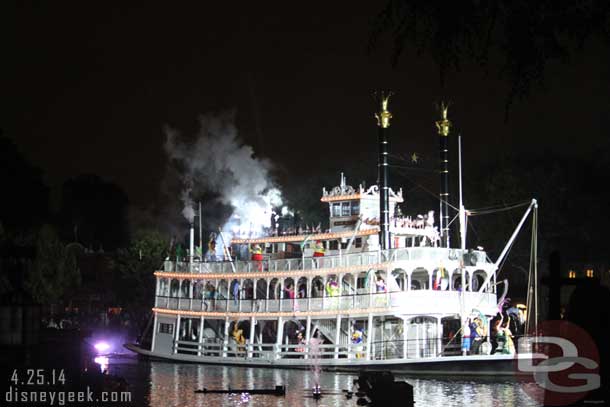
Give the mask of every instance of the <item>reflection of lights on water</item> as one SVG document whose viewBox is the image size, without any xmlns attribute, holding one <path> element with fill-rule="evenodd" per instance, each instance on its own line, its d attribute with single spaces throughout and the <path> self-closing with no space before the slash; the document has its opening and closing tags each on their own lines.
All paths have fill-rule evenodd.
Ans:
<svg viewBox="0 0 610 407">
<path fill-rule="evenodd" d="M 94 347 L 99 353 L 106 352 L 108 349 L 109 351 L 110 345 L 106 342 L 101 341 L 103 342 L 98 342 L 94 344 Z"/>
<path fill-rule="evenodd" d="M 109 359 L 105 356 L 98 356 L 94 358 L 94 362 L 100 365 L 101 371 L 104 372 L 108 370 Z"/>
</svg>

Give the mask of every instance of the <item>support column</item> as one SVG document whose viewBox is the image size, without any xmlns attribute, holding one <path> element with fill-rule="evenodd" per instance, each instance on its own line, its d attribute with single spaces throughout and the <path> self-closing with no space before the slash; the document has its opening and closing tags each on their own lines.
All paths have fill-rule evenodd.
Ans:
<svg viewBox="0 0 610 407">
<path fill-rule="evenodd" d="M 158 320 L 156 311 L 155 313 L 154 311 L 153 330 L 152 335 L 151 346 L 150 350 L 154 352 L 156 336 Z"/>
<path fill-rule="evenodd" d="M 306 331 L 305 335 L 306 347 L 305 359 L 309 359 L 309 348 L 311 336 L 311 316 L 307 316 L 306 323 Z"/>
<path fill-rule="evenodd" d="M 223 346 L 223 350 L 222 355 L 223 357 L 227 357 L 228 346 L 229 326 L 229 318 L 225 317 L 224 331 Z"/>
<path fill-rule="evenodd" d="M 417 321 L 416 320 L 415 327 L 415 334 L 416 332 L 415 343 L 416 354 L 415 357 L 420 359 L 421 355 L 421 347 L 420 336 L 421 324 L 417 323 Z"/>
<path fill-rule="evenodd" d="M 270 280 L 268 279 L 266 279 L 266 290 L 265 307 L 265 312 L 269 311 L 268 310 L 269 296 L 269 290 Z"/>
<path fill-rule="evenodd" d="M 336 328 L 335 341 L 334 358 L 337 359 L 339 358 L 340 336 L 341 334 L 341 315 L 337 313 L 336 322 Z"/>
<path fill-rule="evenodd" d="M 284 322 L 283 317 L 278 317 L 278 321 L 276 342 L 276 359 L 280 359 L 282 357 L 278 354 L 281 352 L 283 339 L 283 328 Z"/>
<path fill-rule="evenodd" d="M 403 359 L 407 359 L 408 339 L 408 326 L 407 319 L 405 316 L 403 319 Z"/>
<path fill-rule="evenodd" d="M 231 286 L 231 279 L 227 280 L 227 288 L 225 298 L 226 298 L 225 303 L 225 311 L 228 312 L 229 310 L 229 304 L 231 300 L 230 296 Z"/>
<path fill-rule="evenodd" d="M 443 343 L 442 345 L 443 332 L 442 319 L 440 315 L 437 319 L 437 337 L 438 335 L 437 343 L 437 347 L 436 356 L 442 356 L 442 349 Z"/>
<path fill-rule="evenodd" d="M 243 279 L 240 279 L 238 282 L 239 285 L 236 299 L 238 303 L 238 312 L 241 312 L 242 310 L 242 306 L 243 290 L 244 292 L 243 285 Z"/>
<path fill-rule="evenodd" d="M 374 334 L 373 317 L 372 313 L 369 313 L 368 317 L 367 330 L 367 342 L 366 346 L 367 354 L 367 360 L 373 360 L 373 354 L 372 356 L 371 351 L 372 339 Z"/>
<path fill-rule="evenodd" d="M 174 342 L 173 353 L 176 354 L 177 352 L 177 348 L 178 344 L 177 343 L 179 339 L 180 326 L 180 322 L 181 318 L 179 313 L 177 316 L 175 334 L 174 338 Z"/>
<path fill-rule="evenodd" d="M 155 280 L 155 297 L 154 306 L 156 307 L 160 306 L 158 304 L 158 300 L 159 296 L 163 293 L 160 293 L 160 279 L 157 277 Z"/>
<path fill-rule="evenodd" d="M 256 321 L 253 315 L 250 319 L 250 328 L 249 339 L 250 343 L 248 349 L 248 358 L 253 358 L 254 345 L 255 333 L 255 325 Z"/>
<path fill-rule="evenodd" d="M 202 343 L 203 339 L 204 323 L 205 321 L 203 316 L 201 316 L 200 319 L 200 325 L 198 339 L 198 351 L 197 355 L 200 356 L 201 356 L 201 350 L 203 345 Z"/>
<path fill-rule="evenodd" d="M 306 292 L 307 290 L 307 310 L 308 312 L 311 310 L 311 306 L 312 288 L 312 283 L 313 279 L 310 277 L 309 278 L 308 276 L 306 286 L 307 284 Z"/>
</svg>

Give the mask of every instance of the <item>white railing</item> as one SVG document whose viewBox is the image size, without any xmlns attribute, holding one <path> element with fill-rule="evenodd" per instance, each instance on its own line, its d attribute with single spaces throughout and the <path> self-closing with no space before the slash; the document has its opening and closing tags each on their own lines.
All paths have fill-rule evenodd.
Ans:
<svg viewBox="0 0 610 407">
<path fill-rule="evenodd" d="M 254 300 L 214 299 L 203 299 L 176 298 L 157 296 L 155 302 L 159 308 L 188 311 L 227 312 L 231 313 L 244 312 L 281 312 L 338 311 L 377 309 L 388 309 L 388 312 L 399 314 L 428 314 L 459 313 L 462 293 L 454 291 L 413 290 L 409 291 L 399 291 L 388 293 L 377 293 L 315 298 Z M 465 310 L 477 309 L 490 315 L 495 314 L 497 298 L 495 294 L 472 292 L 465 292 L 464 297 Z"/>
<path fill-rule="evenodd" d="M 315 258 L 311 257 L 303 257 L 287 259 L 272 259 L 268 257 L 261 261 L 237 261 L 233 262 L 236 272 L 243 273 L 266 271 L 278 271 L 307 270 L 323 268 L 332 268 L 348 266 L 363 266 L 390 261 L 406 261 L 411 260 L 439 262 L 443 261 L 458 260 L 461 254 L 460 249 L 453 249 L 426 247 L 412 247 L 410 248 L 401 248 L 384 251 L 373 251 L 327 256 Z M 217 274 L 234 272 L 230 262 L 180 262 L 164 261 L 163 272 L 184 272 L 200 274 L 213 273 Z M 484 251 L 474 251 L 479 263 L 488 262 Z"/>
<path fill-rule="evenodd" d="M 225 342 L 220 338 L 214 339 L 206 339 L 202 342 L 187 341 L 181 340 L 173 342 L 172 352 L 180 354 L 193 355 L 204 357 L 217 357 L 243 359 L 260 359 L 270 361 L 284 359 L 317 359 L 321 360 L 332 359 L 392 360 L 401 359 L 420 359 L 459 355 L 459 344 L 453 347 L 448 338 L 434 338 L 384 341 L 372 341 L 371 346 L 371 353 L 367 355 L 367 347 L 363 344 L 346 343 L 313 345 L 309 344 L 246 343 L 242 345 L 237 344 L 232 338 Z M 406 352 L 405 347 L 412 351 Z"/>
</svg>

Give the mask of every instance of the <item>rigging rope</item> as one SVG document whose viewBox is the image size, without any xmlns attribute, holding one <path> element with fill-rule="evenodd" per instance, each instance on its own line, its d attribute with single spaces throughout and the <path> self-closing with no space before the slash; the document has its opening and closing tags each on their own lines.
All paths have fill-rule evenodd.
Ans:
<svg viewBox="0 0 610 407">
<path fill-rule="evenodd" d="M 457 211 L 459 211 L 459 209 L 451 204 L 451 203 L 445 201 L 438 198 L 438 195 L 429 190 L 425 187 L 415 182 L 409 178 L 403 173 L 399 170 L 399 175 L 401 175 L 406 179 L 410 181 L 410 182 L 423 190 L 428 193 L 435 198 L 444 203 L 445 203 L 453 209 Z"/>
<path fill-rule="evenodd" d="M 483 215 L 494 213 L 506 211 L 529 205 L 531 203 L 528 201 L 525 202 L 512 204 L 508 206 L 500 206 L 484 208 L 472 210 L 470 209 L 467 210 L 468 216 L 472 216 Z"/>
</svg>

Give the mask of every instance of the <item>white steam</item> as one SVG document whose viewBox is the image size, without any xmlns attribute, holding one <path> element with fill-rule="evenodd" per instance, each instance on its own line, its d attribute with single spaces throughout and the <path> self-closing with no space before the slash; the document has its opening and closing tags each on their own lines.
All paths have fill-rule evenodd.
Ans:
<svg viewBox="0 0 610 407">
<path fill-rule="evenodd" d="M 205 115 L 200 118 L 200 129 L 192 143 L 180 141 L 175 130 L 167 128 L 165 149 L 169 157 L 179 168 L 183 186 L 181 198 L 184 208 L 182 212 L 184 216 L 191 224 L 194 220 L 195 213 L 192 195 L 201 191 L 217 193 L 222 204 L 233 207 L 233 214 L 221 229 L 231 235 L 237 231 L 241 234 L 260 235 L 264 229 L 271 226 L 272 208 L 282 205 L 281 191 L 274 187 L 270 179 L 271 164 L 266 160 L 255 158 L 252 147 L 243 144 L 239 139 L 232 115 L 217 116 Z"/>
</svg>

